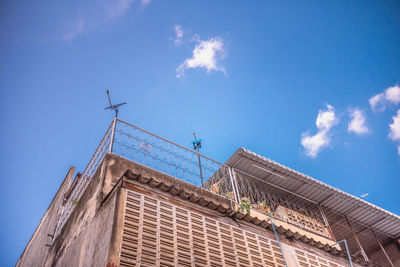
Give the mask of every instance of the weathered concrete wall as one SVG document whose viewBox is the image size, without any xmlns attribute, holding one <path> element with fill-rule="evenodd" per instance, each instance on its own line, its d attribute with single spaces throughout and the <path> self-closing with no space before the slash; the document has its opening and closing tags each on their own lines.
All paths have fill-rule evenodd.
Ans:
<svg viewBox="0 0 400 267">
<path fill-rule="evenodd" d="M 111 199 L 104 203 L 103 202 L 104 197 L 102 193 L 102 188 L 107 161 L 104 160 L 91 180 L 87 188 L 81 197 L 74 210 L 71 214 L 60 234 L 55 240 L 49 251 L 47 258 L 43 266 L 100 266 L 104 266 L 107 259 L 110 236 L 112 225 L 115 200 Z M 92 265 L 93 261 L 101 265 Z"/>
<path fill-rule="evenodd" d="M 48 234 L 53 235 L 61 210 L 62 203 L 63 203 L 65 194 L 67 193 L 71 185 L 74 176 L 75 168 L 71 167 L 68 172 L 55 196 L 46 212 L 42 218 L 39 225 L 35 231 L 21 256 L 17 262 L 16 266 L 43 266 L 45 260 L 48 252 L 49 248 L 46 244 L 51 244 L 52 238 L 48 236 Z"/>
<path fill-rule="evenodd" d="M 110 195 L 111 187 L 107 193 L 103 193 L 104 179 L 109 157 L 114 155 L 107 155 L 91 180 L 89 184 L 58 237 L 56 238 L 51 246 L 44 246 L 52 244 L 52 238 L 47 234 L 53 234 L 63 205 L 72 199 L 65 199 L 66 194 L 73 186 L 71 186 L 75 169 L 72 167 L 68 174 L 45 215 L 22 255 L 17 263 L 17 266 L 106 266 L 109 253 L 110 241 L 115 230 L 114 224 L 115 216 L 116 199 L 119 195 L 118 190 L 114 190 Z"/>
<path fill-rule="evenodd" d="M 114 218 L 114 211 L 117 194 L 113 194 L 109 200 L 103 205 L 92 220 L 86 225 L 83 228 L 79 234 L 74 240 L 69 237 L 64 239 L 60 247 L 59 243 L 52 248 L 49 256 L 46 262 L 45 266 L 106 266 L 111 237 L 112 229 Z"/>
</svg>

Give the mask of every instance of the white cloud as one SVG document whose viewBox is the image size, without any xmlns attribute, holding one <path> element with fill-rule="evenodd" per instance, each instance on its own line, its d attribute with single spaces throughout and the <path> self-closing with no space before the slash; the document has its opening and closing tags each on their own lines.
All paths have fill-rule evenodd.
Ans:
<svg viewBox="0 0 400 267">
<path fill-rule="evenodd" d="M 203 40 L 198 40 L 196 45 L 192 53 L 192 57 L 187 59 L 181 64 L 176 69 L 177 73 L 176 77 L 179 78 L 184 75 L 185 69 L 198 68 L 198 67 L 206 69 L 208 74 L 211 70 L 222 71 L 225 75 L 225 68 L 218 65 L 218 61 L 224 57 L 224 46 L 223 41 L 220 37 L 216 37 L 205 41 Z"/>
<path fill-rule="evenodd" d="M 348 129 L 347 129 L 350 134 L 352 132 L 359 135 L 368 133 L 369 132 L 369 128 L 365 125 L 365 121 L 366 121 L 364 112 L 358 108 L 354 108 L 356 109 L 350 110 L 350 114 L 351 120 L 348 125 Z"/>
<path fill-rule="evenodd" d="M 329 109 L 327 111 L 319 110 L 318 116 L 317 117 L 316 124 L 317 128 L 321 130 L 325 130 L 329 131 L 331 127 L 332 127 L 337 123 L 337 119 L 335 115 L 334 109 L 331 105 L 327 105 L 325 106 Z"/>
<path fill-rule="evenodd" d="M 142 0 L 141 3 L 142 5 L 146 5 L 150 3 L 152 1 L 150 0 Z"/>
<path fill-rule="evenodd" d="M 183 30 L 181 26 L 182 25 L 175 25 L 174 27 L 176 35 L 174 42 L 175 45 L 179 46 L 181 44 L 183 36 Z"/>
<path fill-rule="evenodd" d="M 400 87 L 397 85 L 390 87 L 385 91 L 385 97 L 386 99 L 394 104 L 399 104 L 400 102 Z"/>
<path fill-rule="evenodd" d="M 381 93 L 379 94 L 378 94 L 374 96 L 369 99 L 369 103 L 371 107 L 372 110 L 376 111 L 379 104 L 380 106 L 384 101 L 384 95 L 385 94 Z M 382 109 L 382 108 L 383 107 L 379 108 Z M 384 110 L 384 107 L 383 108 Z"/>
<path fill-rule="evenodd" d="M 302 138 L 301 143 L 305 150 L 305 152 L 309 157 L 314 158 L 315 158 L 320 150 L 324 147 L 328 146 L 330 142 L 330 140 L 328 136 L 327 135 L 326 131 L 319 131 L 318 133 L 312 136 L 309 136 L 308 133 L 303 133 L 303 137 Z"/>
<path fill-rule="evenodd" d="M 108 11 L 107 14 L 108 12 L 109 19 L 113 20 L 125 14 L 130 8 L 134 1 L 135 0 L 117 0 L 115 1 L 111 1 L 111 4 L 107 7 Z"/>
<path fill-rule="evenodd" d="M 396 85 L 386 89 L 385 91 L 374 96 L 369 99 L 369 102 L 372 110 L 377 111 L 381 111 L 385 110 L 386 106 L 390 104 L 392 104 L 396 105 L 400 103 L 400 86 Z"/>
<path fill-rule="evenodd" d="M 396 115 L 392 117 L 393 121 L 393 123 L 389 125 L 390 129 L 389 136 L 393 141 L 400 141 L 400 109 L 398 110 Z M 398 153 L 400 156 L 400 144 L 398 147 Z"/>
<path fill-rule="evenodd" d="M 330 138 L 329 133 L 332 127 L 338 123 L 339 119 L 336 117 L 334 109 L 331 105 L 326 105 L 327 110 L 319 110 L 318 115 L 316 120 L 316 124 L 318 131 L 314 136 L 310 136 L 308 132 L 302 134 L 301 143 L 305 150 L 306 155 L 312 158 L 315 158 L 321 149 L 330 145 Z"/>
</svg>

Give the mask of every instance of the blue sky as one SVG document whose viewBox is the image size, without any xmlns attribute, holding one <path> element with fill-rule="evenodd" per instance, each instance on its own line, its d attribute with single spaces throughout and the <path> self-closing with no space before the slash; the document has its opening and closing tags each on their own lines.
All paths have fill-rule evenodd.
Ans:
<svg viewBox="0 0 400 267">
<path fill-rule="evenodd" d="M 364 199 L 399 215 L 400 161 L 400 44 L 400 3 L 396 1 L 251 1 L 134 1 L 130 0 L 46 1 L 5 1 L 0 2 L 0 84 L 2 100 L 0 141 L 1 147 L 0 175 L 3 191 L 0 195 L 0 206 L 3 215 L 0 224 L 1 266 L 10 266 L 15 264 L 71 165 L 82 172 L 112 119 L 112 115 L 102 109 L 107 105 L 106 89 L 110 89 L 115 102 L 128 101 L 119 114 L 121 118 L 178 143 L 190 147 L 194 130 L 204 140 L 202 153 L 223 162 L 238 148 L 242 146 L 357 196 L 369 193 Z"/>
</svg>

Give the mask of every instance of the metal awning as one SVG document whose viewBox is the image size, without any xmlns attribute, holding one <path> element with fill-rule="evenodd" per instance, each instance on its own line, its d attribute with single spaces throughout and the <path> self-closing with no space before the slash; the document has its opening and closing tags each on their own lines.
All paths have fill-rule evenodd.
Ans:
<svg viewBox="0 0 400 267">
<path fill-rule="evenodd" d="M 353 221 L 393 238 L 400 238 L 400 216 L 376 206 L 366 201 L 335 188 L 304 174 L 298 172 L 262 156 L 243 148 L 239 148 L 225 163 L 231 167 L 260 178 L 270 183 L 293 193 L 301 196 L 327 209 L 347 217 Z"/>
</svg>

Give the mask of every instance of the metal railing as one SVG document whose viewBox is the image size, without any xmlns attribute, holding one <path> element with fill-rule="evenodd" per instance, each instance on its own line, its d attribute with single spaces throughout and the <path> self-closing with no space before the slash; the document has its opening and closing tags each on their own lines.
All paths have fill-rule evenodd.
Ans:
<svg viewBox="0 0 400 267">
<path fill-rule="evenodd" d="M 54 241 L 55 239 L 60 233 L 65 224 L 69 218 L 75 207 L 79 201 L 82 195 L 88 186 L 93 176 L 97 170 L 101 163 L 106 153 L 110 151 L 112 143 L 113 129 L 115 123 L 113 121 L 100 143 L 91 159 L 88 164 L 83 173 L 72 190 L 68 198 L 64 204 L 62 208 L 61 212 L 52 240 Z"/>
<path fill-rule="evenodd" d="M 116 118 L 112 122 L 81 177 L 74 187 L 70 195 L 64 204 L 53 237 L 53 242 L 60 233 L 90 182 L 95 173 L 103 160 L 106 153 L 113 153 L 189 183 L 202 188 L 216 194 L 237 202 L 237 196 L 233 182 L 232 172 L 229 167 L 212 159 L 202 155 L 194 151 L 179 145 L 145 130 Z"/>
<path fill-rule="evenodd" d="M 189 183 L 230 199 L 235 200 L 234 188 L 232 185 L 232 176 L 229 167 L 212 159 L 202 155 L 194 151 L 179 145 L 129 123 L 116 119 L 115 133 L 111 152 L 151 168 Z"/>
<path fill-rule="evenodd" d="M 275 218 L 295 226 L 301 229 L 329 238 L 331 237 L 324 226 L 324 220 L 321 212 L 317 204 L 309 201 L 284 189 L 270 183 L 263 179 L 251 175 L 235 169 L 236 188 L 239 193 L 240 199 L 247 201 L 253 209 L 266 214 L 270 211 L 274 213 Z"/>
</svg>

